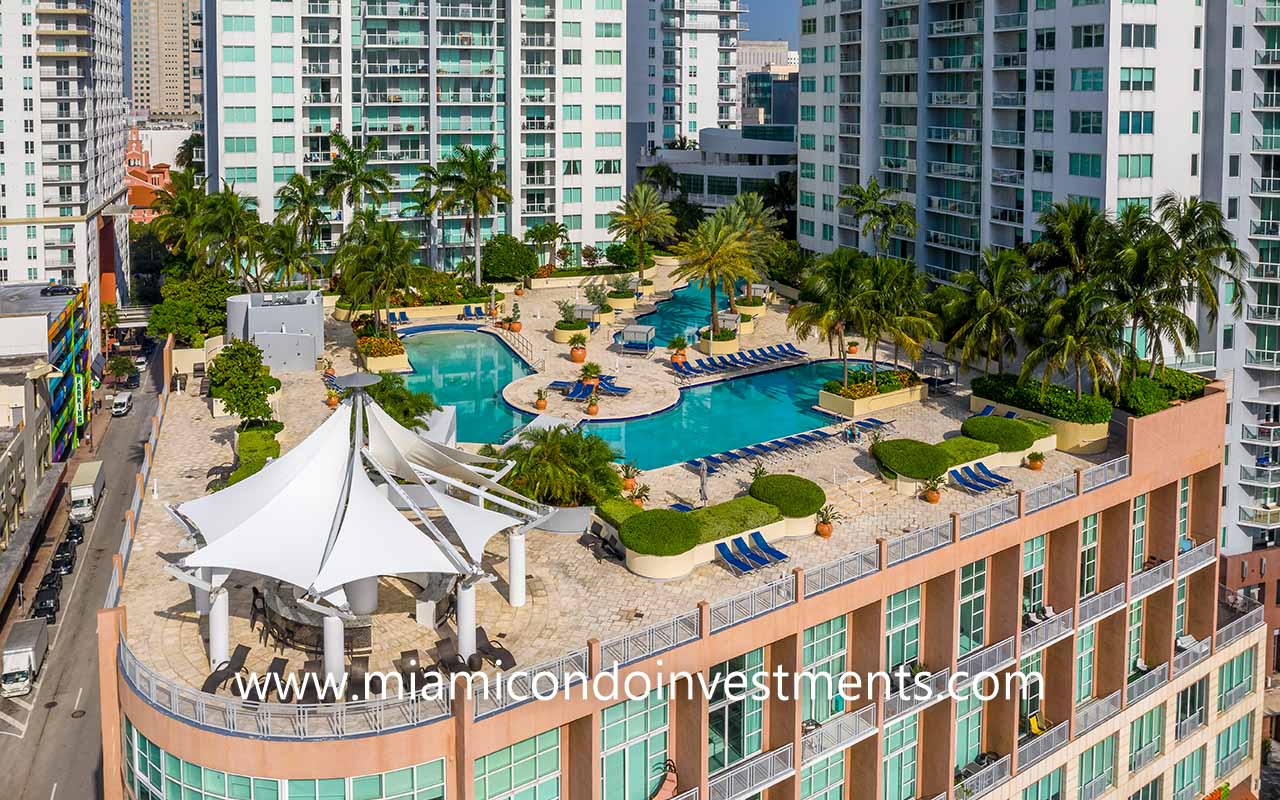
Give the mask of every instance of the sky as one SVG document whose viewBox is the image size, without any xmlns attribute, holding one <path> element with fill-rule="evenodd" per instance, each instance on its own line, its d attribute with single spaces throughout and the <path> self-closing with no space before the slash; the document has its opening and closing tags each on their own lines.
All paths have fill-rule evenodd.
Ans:
<svg viewBox="0 0 1280 800">
<path fill-rule="evenodd" d="M 746 19 L 750 29 L 744 38 L 756 40 L 784 38 L 790 40 L 793 49 L 798 49 L 799 0 L 749 0 Z"/>
</svg>

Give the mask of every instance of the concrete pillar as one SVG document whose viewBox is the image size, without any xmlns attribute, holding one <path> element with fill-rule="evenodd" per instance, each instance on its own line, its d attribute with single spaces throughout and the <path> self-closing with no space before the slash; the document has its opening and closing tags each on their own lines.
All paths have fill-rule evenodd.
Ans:
<svg viewBox="0 0 1280 800">
<path fill-rule="evenodd" d="M 203 616 L 209 614 L 211 601 L 210 592 L 201 588 L 193 587 L 195 606 L 197 614 Z M 211 583 L 212 579 L 212 568 L 198 568 L 196 572 L 197 577 L 202 581 L 206 583 Z"/>
<path fill-rule="evenodd" d="M 377 610 L 378 600 L 378 580 L 376 576 L 370 576 L 344 584 L 344 589 L 351 612 L 357 615 L 371 615 Z"/>
<path fill-rule="evenodd" d="M 456 614 L 458 630 L 458 652 L 464 660 L 469 659 L 476 651 L 476 609 L 475 586 L 460 583 L 457 590 Z"/>
<path fill-rule="evenodd" d="M 342 619 L 338 616 L 326 615 L 323 620 L 323 663 L 326 676 L 336 684 L 341 682 L 345 674 L 345 661 L 344 628 Z"/>
<path fill-rule="evenodd" d="M 218 588 L 212 594 L 209 615 L 209 655 L 211 666 L 215 668 L 229 659 L 229 593 L 226 589 Z"/>
<path fill-rule="evenodd" d="M 523 607 L 526 603 L 526 541 L 524 532 L 519 530 L 512 530 L 508 535 L 509 555 L 508 598 L 509 604 L 513 607 Z"/>
</svg>

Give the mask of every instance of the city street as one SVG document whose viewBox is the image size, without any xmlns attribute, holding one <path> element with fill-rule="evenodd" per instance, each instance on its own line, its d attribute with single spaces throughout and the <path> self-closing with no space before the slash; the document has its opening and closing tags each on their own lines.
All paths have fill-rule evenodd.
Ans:
<svg viewBox="0 0 1280 800">
<path fill-rule="evenodd" d="M 85 529 L 85 542 L 78 549 L 74 572 L 64 579 L 58 624 L 52 627 L 50 655 L 36 690 L 23 698 L 0 700 L 0 773 L 4 797 L 16 800 L 50 800 L 57 797 L 79 800 L 92 800 L 101 796 L 101 736 L 98 708 L 98 680 L 96 650 L 96 616 L 104 598 L 111 570 L 111 556 L 119 546 L 125 512 L 148 433 L 147 423 L 155 411 L 157 387 L 150 369 L 142 376 L 142 387 L 136 391 L 133 411 L 127 416 L 112 420 L 104 442 L 83 460 L 102 460 L 106 471 L 106 490 L 93 523 Z M 57 524 L 65 525 L 65 500 Z M 106 402 L 99 413 L 110 414 Z"/>
</svg>

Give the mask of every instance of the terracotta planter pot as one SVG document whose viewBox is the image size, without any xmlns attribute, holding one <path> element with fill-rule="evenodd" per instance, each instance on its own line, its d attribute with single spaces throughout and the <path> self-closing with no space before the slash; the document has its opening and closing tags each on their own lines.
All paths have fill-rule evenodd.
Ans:
<svg viewBox="0 0 1280 800">
<path fill-rule="evenodd" d="M 572 363 L 584 363 L 586 358 L 587 352 L 585 347 L 573 347 L 570 351 L 570 355 Z"/>
<path fill-rule="evenodd" d="M 598 405 L 591 405 L 587 406 L 586 413 L 590 416 L 596 416 L 599 411 Z"/>
<path fill-rule="evenodd" d="M 828 523 L 818 522 L 815 527 L 817 535 L 825 539 L 831 537 L 833 532 L 833 523 Z"/>
<path fill-rule="evenodd" d="M 940 492 L 936 489 L 931 489 L 929 490 L 925 490 L 923 494 L 923 498 L 927 503 L 935 504 L 940 501 Z"/>
<path fill-rule="evenodd" d="M 523 287 L 517 287 L 514 291 L 515 295 L 520 296 L 524 295 L 525 291 Z"/>
<path fill-rule="evenodd" d="M 536 400 L 534 405 L 537 410 L 545 410 L 547 407 L 547 400 L 543 399 Z"/>
<path fill-rule="evenodd" d="M 337 397 L 326 397 L 326 405 L 331 409 L 335 409 L 339 404 L 341 400 Z"/>
<path fill-rule="evenodd" d="M 514 321 L 509 324 L 509 329 L 513 332 L 520 332 L 522 329 L 522 323 L 519 321 Z"/>
<path fill-rule="evenodd" d="M 636 479 L 632 478 L 624 478 L 622 482 L 622 486 L 623 490 L 629 492 L 635 489 L 637 484 Z"/>
<path fill-rule="evenodd" d="M 332 376 L 336 375 L 336 371 L 334 368 L 330 367 L 324 370 L 324 375 Z"/>
<path fill-rule="evenodd" d="M 1042 469 L 1044 462 L 1039 460 L 1028 460 L 1027 463 L 1028 468 L 1034 471 L 1038 471 Z"/>
<path fill-rule="evenodd" d="M 643 500 L 638 498 L 634 498 L 631 502 L 638 507 L 643 508 Z"/>
<path fill-rule="evenodd" d="M 594 387 L 598 386 L 599 382 L 599 378 L 598 377 L 594 378 L 585 378 L 581 379 L 581 383 L 585 386 L 590 387 Z"/>
<path fill-rule="evenodd" d="M 850 344 L 847 349 L 848 354 L 853 355 L 858 353 L 858 345 L 854 344 Z"/>
<path fill-rule="evenodd" d="M 670 360 L 673 363 L 687 363 L 686 351 L 682 349 L 672 353 Z"/>
</svg>

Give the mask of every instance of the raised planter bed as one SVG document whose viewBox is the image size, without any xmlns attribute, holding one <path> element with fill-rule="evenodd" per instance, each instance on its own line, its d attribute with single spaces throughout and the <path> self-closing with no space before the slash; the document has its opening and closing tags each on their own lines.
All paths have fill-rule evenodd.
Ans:
<svg viewBox="0 0 1280 800">
<path fill-rule="evenodd" d="M 909 387 L 860 399 L 851 399 L 823 390 L 819 390 L 819 408 L 850 418 L 854 418 L 911 403 L 920 403 L 928 397 L 927 385 L 921 384 L 916 386 Z"/>
<path fill-rule="evenodd" d="M 551 288 L 568 288 L 585 287 L 595 285 L 606 285 L 620 275 L 626 275 L 632 273 L 620 272 L 560 277 L 534 278 L 530 280 L 530 288 L 534 289 Z"/>
<path fill-rule="evenodd" d="M 979 460 L 992 470 L 1001 469 L 1015 469 L 1021 467 L 1027 455 L 1032 452 L 1048 453 L 1054 450 L 1057 440 L 1056 434 L 1052 434 L 1035 442 L 1031 447 L 1021 451 L 997 452 L 988 456 L 959 464 L 950 468 L 945 476 L 950 486 L 949 473 L 951 469 L 960 470 L 967 466 L 974 466 Z M 906 496 L 916 496 L 923 492 L 923 482 L 899 475 L 885 480 L 897 493 Z"/>
<path fill-rule="evenodd" d="M 1013 411 L 1020 417 L 1039 420 L 1052 426 L 1056 434 L 1056 446 L 1051 448 L 1074 454 L 1085 455 L 1105 452 L 1108 446 L 1109 422 L 1081 423 L 1069 422 L 982 398 L 975 394 L 970 396 L 970 410 L 976 413 L 989 404 L 996 407 L 995 415 L 1002 415 L 1009 411 Z"/>
<path fill-rule="evenodd" d="M 687 576 L 697 567 L 715 560 L 715 542 L 705 542 L 686 552 L 671 556 L 657 556 L 641 554 L 627 550 L 625 563 L 629 570 L 639 576 L 661 581 L 677 579 Z M 813 535 L 816 521 L 815 514 L 806 517 L 782 519 L 738 535 L 747 536 L 757 530 L 771 543 L 784 539 Z M 718 541 L 728 543 L 734 537 L 729 537 Z"/>
<path fill-rule="evenodd" d="M 706 355 L 719 355 L 735 353 L 739 352 L 739 339 L 736 337 L 730 340 L 720 341 L 716 341 L 709 339 L 699 339 L 694 346 L 698 351 Z"/>
<path fill-rule="evenodd" d="M 365 370 L 372 373 L 385 372 L 413 372 L 406 352 L 392 356 L 374 357 L 359 355 Z"/>
<path fill-rule="evenodd" d="M 737 331 L 739 335 L 748 335 L 754 333 L 758 317 L 762 310 L 754 310 L 750 313 L 757 315 L 750 318 L 743 318 L 739 320 Z"/>
<path fill-rule="evenodd" d="M 482 305 L 487 308 L 489 304 L 487 299 L 478 303 L 421 306 L 400 308 L 394 307 L 389 310 L 392 314 L 398 316 L 400 312 L 404 312 L 410 320 L 449 319 L 455 319 L 463 314 L 464 308 Z M 335 307 L 333 313 L 333 319 L 340 321 L 351 321 L 361 314 L 374 312 L 367 309 L 350 309 Z M 498 302 L 498 311 L 499 317 L 506 313 L 505 300 Z M 377 311 L 381 315 L 381 308 Z"/>
<path fill-rule="evenodd" d="M 674 256 L 660 256 L 655 254 L 653 257 L 654 267 L 661 269 L 674 269 L 682 265 L 682 260 Z"/>
<path fill-rule="evenodd" d="M 601 313 L 596 313 L 593 318 L 593 321 L 600 323 L 602 325 L 609 325 L 614 323 L 616 311 L 612 311 Z"/>
<path fill-rule="evenodd" d="M 637 301 L 634 295 L 623 298 L 608 297 L 609 304 L 615 311 L 620 310 L 625 310 L 634 309 Z"/>
<path fill-rule="evenodd" d="M 551 333 L 553 342 L 561 344 L 567 344 L 574 335 L 581 334 L 590 335 L 589 329 L 585 328 L 577 330 L 565 330 L 553 327 Z"/>
</svg>

